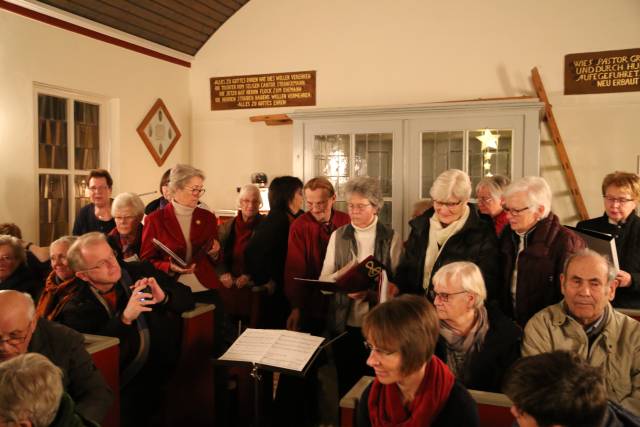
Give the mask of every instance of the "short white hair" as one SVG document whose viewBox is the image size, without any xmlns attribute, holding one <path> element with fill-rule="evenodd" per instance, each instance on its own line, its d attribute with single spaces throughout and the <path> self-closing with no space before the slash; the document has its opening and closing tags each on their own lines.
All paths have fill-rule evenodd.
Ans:
<svg viewBox="0 0 640 427">
<path fill-rule="evenodd" d="M 114 217 L 117 210 L 130 208 L 133 212 L 133 215 L 139 217 L 143 217 L 145 207 L 143 202 L 137 194 L 129 192 L 125 192 L 117 195 L 112 202 L 111 213 Z"/>
<path fill-rule="evenodd" d="M 526 176 L 518 179 L 508 186 L 503 195 L 505 199 L 517 193 L 525 193 L 527 200 L 527 207 L 537 211 L 541 205 L 544 209 L 541 218 L 546 218 L 549 214 L 551 210 L 552 194 L 550 187 L 544 178 L 535 176 Z"/>
<path fill-rule="evenodd" d="M 464 171 L 457 169 L 450 169 L 441 173 L 434 182 L 430 190 L 431 199 L 439 201 L 445 201 L 452 197 L 460 201 L 465 203 L 470 199 L 471 193 L 471 181 L 468 175 Z"/>
<path fill-rule="evenodd" d="M 440 284 L 453 280 L 457 280 L 461 285 L 463 290 L 476 295 L 475 302 L 475 308 L 477 309 L 481 307 L 486 299 L 487 293 L 485 283 L 481 272 L 478 266 L 472 262 L 464 261 L 459 261 L 447 264 L 440 268 L 433 276 L 433 285 Z"/>
<path fill-rule="evenodd" d="M 480 180 L 476 186 L 475 190 L 477 194 L 480 189 L 484 188 L 490 192 L 491 196 L 495 199 L 499 201 L 504 191 L 510 182 L 509 178 L 501 175 L 496 175 L 489 177 L 485 177 Z"/>
<path fill-rule="evenodd" d="M 37 353 L 26 353 L 0 363 L 0 419 L 7 423 L 17 423 L 28 420 L 36 427 L 46 427 L 52 423 L 57 413 L 63 393 L 62 376 L 62 371 L 44 356 Z"/>
<path fill-rule="evenodd" d="M 237 203 L 240 207 L 240 200 L 244 197 L 250 195 L 255 196 L 258 200 L 260 202 L 260 206 L 262 206 L 262 200 L 260 191 L 258 187 L 254 184 L 246 184 L 240 188 L 240 191 L 238 192 Z"/>
</svg>

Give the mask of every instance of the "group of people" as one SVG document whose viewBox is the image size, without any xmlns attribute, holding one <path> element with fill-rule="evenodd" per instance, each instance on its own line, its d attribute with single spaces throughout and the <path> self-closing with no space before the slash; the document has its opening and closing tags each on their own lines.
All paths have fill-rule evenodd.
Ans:
<svg viewBox="0 0 640 427">
<path fill-rule="evenodd" d="M 178 349 L 176 316 L 200 302 L 216 304 L 216 354 L 224 349 L 230 323 L 256 327 L 289 329 L 336 339 L 317 364 L 335 367 L 338 394 L 328 397 L 325 370 L 316 365 L 304 381 L 281 375 L 273 404 L 274 425 L 306 425 L 326 418 L 318 402 L 330 402 L 337 412 L 337 401 L 364 375 L 375 374 L 376 379 L 363 395 L 357 420 L 363 425 L 477 425 L 477 410 L 466 389 L 505 392 L 514 400 L 514 415 L 522 425 L 524 413 L 536 418 L 536 408 L 517 386 L 518 367 L 527 365 L 519 357 L 568 350 L 568 362 L 601 368 L 602 414 L 620 418 L 640 414 L 640 325 L 612 307 L 640 307 L 640 263 L 635 246 L 640 244 L 640 226 L 635 211 L 640 195 L 640 177 L 619 171 L 605 176 L 602 189 L 606 214 L 577 226 L 614 235 L 620 270 L 599 254 L 589 250 L 581 236 L 563 226 L 551 210 L 552 192 L 543 177 L 523 177 L 512 183 L 500 176 L 483 178 L 474 189 L 477 203 L 473 203 L 470 176 L 454 168 L 439 175 L 430 190 L 432 207 L 415 214 L 407 240 L 378 218 L 385 201 L 377 178 L 353 177 L 344 188 L 347 213 L 335 209 L 336 193 L 330 181 L 320 176 L 305 183 L 293 176 L 279 176 L 269 183 L 269 214 L 260 214 L 261 196 L 256 185 L 240 187 L 237 216 L 223 223 L 199 200 L 204 193 L 205 173 L 189 165 L 178 165 L 164 173 L 160 186 L 162 196 L 145 207 L 137 195 L 125 192 L 111 199 L 113 182 L 107 170 L 94 170 L 89 175 L 90 204 L 80 210 L 71 235 L 62 237 L 49 245 L 50 273 L 43 268 L 43 248 L 8 235 L 0 235 L 0 290 L 0 343 L 0 360 L 28 352 L 42 353 L 65 370 L 50 352 L 31 346 L 40 327 L 78 338 L 62 324 L 78 332 L 120 337 L 123 420 L 133 426 L 154 423 L 133 407 L 141 404 L 158 405 Z M 359 292 L 324 292 L 298 279 L 336 281 L 370 257 L 374 257 L 384 271 Z M 83 411 L 85 394 L 65 384 L 81 418 L 100 423 L 105 411 Z"/>
</svg>

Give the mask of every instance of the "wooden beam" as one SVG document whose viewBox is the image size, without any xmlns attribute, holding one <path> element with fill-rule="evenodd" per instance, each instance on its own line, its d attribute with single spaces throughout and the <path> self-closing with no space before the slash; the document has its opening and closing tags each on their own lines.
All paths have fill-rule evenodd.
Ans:
<svg viewBox="0 0 640 427">
<path fill-rule="evenodd" d="M 267 126 L 285 125 L 289 125 L 293 123 L 289 116 L 285 114 L 276 114 L 272 115 L 251 116 L 250 119 L 251 122 L 265 122 Z"/>
<path fill-rule="evenodd" d="M 587 220 L 589 216 L 573 170 L 558 127 L 542 81 L 537 66 L 531 70 L 533 83 L 539 98 L 545 105 L 545 117 L 550 130 L 553 142 L 555 146 L 571 192 L 579 214 L 582 220 Z"/>
</svg>

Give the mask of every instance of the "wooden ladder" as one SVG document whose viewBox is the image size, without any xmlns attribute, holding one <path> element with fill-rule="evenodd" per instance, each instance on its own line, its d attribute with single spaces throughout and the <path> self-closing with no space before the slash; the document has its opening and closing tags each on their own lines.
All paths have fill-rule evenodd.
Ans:
<svg viewBox="0 0 640 427">
<path fill-rule="evenodd" d="M 538 97 L 545 104 L 545 119 L 549 128 L 552 138 L 555 147 L 568 183 L 570 191 L 577 209 L 581 220 L 587 220 L 589 216 L 572 167 L 560 133 L 549 101 L 537 67 L 535 67 L 531 70 L 533 83 Z"/>
</svg>

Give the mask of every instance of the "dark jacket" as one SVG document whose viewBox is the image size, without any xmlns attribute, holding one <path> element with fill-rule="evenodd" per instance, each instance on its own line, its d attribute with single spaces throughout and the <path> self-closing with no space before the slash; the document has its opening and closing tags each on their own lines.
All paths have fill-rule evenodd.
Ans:
<svg viewBox="0 0 640 427">
<path fill-rule="evenodd" d="M 98 231 L 107 234 L 115 227 L 115 221 L 113 218 L 107 221 L 103 221 L 97 218 L 95 214 L 95 205 L 92 203 L 86 205 L 79 210 L 74 222 L 72 234 L 78 236 L 94 231 Z"/>
<path fill-rule="evenodd" d="M 85 348 L 83 335 L 65 326 L 40 318 L 28 347 L 28 352 L 34 352 L 44 355 L 63 371 L 63 382 L 65 390 L 76 402 L 76 411 L 86 418 L 101 423 L 110 407 L 113 399 L 113 395 L 101 374 L 94 365 L 91 357 Z"/>
<path fill-rule="evenodd" d="M 631 213 L 625 223 L 613 225 L 609 223 L 608 218 L 606 214 L 600 217 L 580 222 L 577 224 L 577 228 L 593 230 L 613 235 L 615 239 L 617 253 L 620 269 L 628 272 L 631 276 L 632 281 L 629 287 L 618 287 L 616 291 L 616 296 L 612 303 L 616 307 L 631 308 L 640 309 L 640 219 L 635 213 Z"/>
<path fill-rule="evenodd" d="M 124 270 L 126 270 L 133 284 L 137 280 L 144 277 L 154 277 L 168 296 L 167 303 L 152 305 L 152 311 L 143 313 L 142 317 L 148 327 L 150 342 L 148 365 L 165 366 L 174 362 L 178 356 L 180 333 L 180 319 L 179 314 L 194 307 L 193 297 L 189 288 L 175 281 L 167 275 L 153 268 L 148 262 L 120 264 L 124 275 L 115 287 L 117 305 L 115 313 L 111 313 L 96 295 L 89 284 L 82 282 L 75 297 L 69 301 L 59 313 L 55 320 L 83 333 L 110 336 L 120 338 L 120 364 L 121 370 L 125 369 L 137 355 L 144 340 L 137 321 L 128 326 L 122 322 L 121 315 L 129 299 L 128 286 L 125 282 Z"/>
<path fill-rule="evenodd" d="M 23 263 L 18 266 L 11 276 L 10 276 L 5 280 L 0 282 L 0 290 L 16 290 L 22 292 L 30 293 L 36 305 L 44 287 L 44 281 L 35 275 L 29 267 Z"/>
<path fill-rule="evenodd" d="M 450 394 L 446 404 L 431 426 L 434 427 L 442 427 L 461 426 L 468 427 L 481 426 L 476 403 L 462 384 L 456 380 Z M 371 427 L 369 413 L 368 403 L 371 384 L 369 384 L 361 396 L 357 406 L 356 427 Z"/>
<path fill-rule="evenodd" d="M 76 412 L 76 407 L 74 401 L 67 393 L 63 393 L 56 415 L 49 427 L 100 427 L 97 423 L 85 419 Z"/>
<path fill-rule="evenodd" d="M 455 234 L 449 238 L 437 259 L 432 270 L 432 276 L 441 267 L 446 264 L 457 261 L 469 261 L 477 264 L 483 275 L 488 293 L 488 300 L 495 299 L 501 282 L 499 270 L 498 243 L 494 227 L 490 217 L 478 213 L 474 205 L 469 204 L 470 214 L 464 226 Z M 421 215 L 410 221 L 411 232 L 405 245 L 405 249 L 396 273 L 396 283 L 402 293 L 408 293 L 423 294 L 424 265 L 428 243 L 430 225 L 429 221 L 435 212 L 433 207 Z"/>
<path fill-rule="evenodd" d="M 107 235 L 107 241 L 112 248 L 116 253 L 116 257 L 119 261 L 124 259 L 123 248 L 119 233 L 116 227 Z M 142 238 L 143 225 L 139 224 L 137 228 L 136 235 L 136 240 L 131 246 L 130 250 L 136 254 L 140 259 L 140 254 Z"/>
<path fill-rule="evenodd" d="M 608 401 L 607 411 L 601 427 L 640 427 L 640 417 L 639 417 L 615 402 Z"/>
<path fill-rule="evenodd" d="M 500 302 L 503 312 L 515 320 L 522 328 L 530 318 L 540 310 L 561 300 L 562 296 L 560 290 L 560 277 L 565 261 L 569 255 L 585 247 L 583 239 L 573 232 L 561 225 L 556 214 L 550 213 L 547 217 L 539 221 L 525 236 L 525 246 L 518 258 L 518 265 L 516 295 L 516 309 L 514 313 L 511 295 L 511 282 L 518 250 L 520 237 L 507 225 L 500 239 L 500 247 L 503 263 L 503 286 L 500 296 Z"/>
<path fill-rule="evenodd" d="M 167 203 L 169 203 L 167 199 L 164 198 L 164 196 L 157 197 L 159 198 L 153 200 L 147 204 L 144 211 L 145 215 L 148 215 L 156 210 L 163 208 Z"/>
<path fill-rule="evenodd" d="M 513 362 L 520 357 L 520 347 L 522 332 L 521 328 L 503 314 L 499 308 L 496 302 L 490 302 L 487 307 L 489 326 L 485 339 L 480 351 L 475 351 L 468 355 L 465 362 L 465 371 L 460 380 L 468 389 L 500 393 L 504 375 Z M 447 362 L 446 341 L 440 336 L 435 354 L 446 363 Z"/>
</svg>

